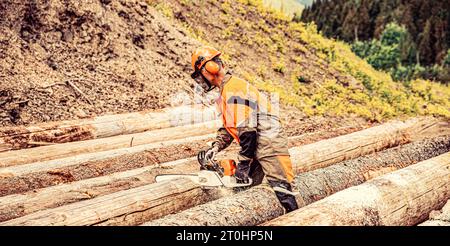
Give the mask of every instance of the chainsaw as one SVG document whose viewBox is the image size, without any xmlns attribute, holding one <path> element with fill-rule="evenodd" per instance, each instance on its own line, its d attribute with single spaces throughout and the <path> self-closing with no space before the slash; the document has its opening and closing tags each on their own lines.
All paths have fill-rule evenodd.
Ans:
<svg viewBox="0 0 450 246">
<path fill-rule="evenodd" d="M 197 158 L 200 165 L 200 171 L 195 174 L 163 174 L 155 176 L 155 180 L 158 184 L 158 182 L 180 178 L 187 178 L 205 188 L 224 187 L 228 188 L 243 187 L 250 186 L 253 180 L 249 179 L 249 182 L 243 183 L 238 183 L 235 174 L 236 166 L 236 162 L 233 160 L 226 159 L 218 161 L 217 160 L 205 158 L 205 154 L 200 153 Z"/>
</svg>

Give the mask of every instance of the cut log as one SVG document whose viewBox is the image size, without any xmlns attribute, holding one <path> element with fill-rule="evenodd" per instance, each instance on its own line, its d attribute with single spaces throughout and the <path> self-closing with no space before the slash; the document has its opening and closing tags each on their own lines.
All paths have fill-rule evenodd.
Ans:
<svg viewBox="0 0 450 246">
<path fill-rule="evenodd" d="M 45 123 L 31 126 L 7 127 L 0 129 L 0 152 L 40 146 L 38 143 L 45 143 L 49 144 L 56 143 L 63 143 L 109 137 L 119 135 L 136 133 L 163 128 L 199 123 L 214 120 L 215 116 L 214 108 L 206 107 L 199 105 L 184 106 L 154 111 L 149 111 L 112 115 L 99 116 L 94 118 L 66 121 Z"/>
<path fill-rule="evenodd" d="M 342 189 L 351 185 L 364 182 L 366 178 L 379 174 L 376 170 L 392 170 L 388 167 L 399 168 L 411 162 L 418 162 L 417 158 L 422 158 L 449 150 L 450 146 L 448 139 L 441 138 L 437 140 L 426 140 L 429 142 L 414 143 L 394 149 L 389 149 L 382 153 L 373 154 L 372 158 L 356 160 L 352 163 L 349 161 L 338 165 L 337 171 L 331 171 L 332 166 L 324 169 L 316 170 L 312 173 L 299 176 L 296 180 L 300 190 L 310 191 L 302 193 L 305 201 L 327 195 L 326 192 L 333 193 L 333 186 Z M 243 225 L 260 223 L 261 218 L 271 219 L 284 213 L 270 188 L 255 187 L 247 191 L 210 203 L 215 205 L 203 210 L 205 216 L 201 217 L 206 221 L 196 223 L 189 221 L 195 224 L 207 224 L 207 222 L 228 225 Z M 170 199 L 166 199 L 166 204 L 162 203 L 157 209 L 140 207 L 138 211 L 136 207 L 132 207 L 125 213 L 120 215 L 123 211 L 117 213 L 109 219 L 93 223 L 104 225 L 130 225 L 158 218 L 163 215 L 168 214 L 203 203 L 205 201 L 211 201 L 227 194 L 220 191 L 214 194 L 214 199 L 209 198 L 210 194 L 198 187 L 192 196 L 181 193 L 176 189 L 169 192 L 173 184 L 167 184 L 166 190 L 170 193 Z M 65 216 L 84 216 L 80 214 L 66 214 L 66 211 L 71 211 L 75 208 L 65 206 L 34 213 L 5 222 L 9 224 L 57 224 L 66 222 L 42 222 L 39 218 L 44 217 L 44 212 L 48 214 L 59 213 Z M 23 213 L 20 208 L 12 209 L 12 203 L 23 204 L 30 200 L 35 204 L 48 204 L 50 186 L 45 192 L 35 191 L 35 196 L 31 193 L 26 197 L 20 197 L 21 203 L 16 200 L 12 202 L 8 214 Z M 51 202 L 55 204 L 77 198 L 77 193 L 68 194 L 63 200 L 58 200 L 56 192 Z M 89 189 L 93 193 L 102 192 L 102 185 L 97 189 L 95 184 L 83 183 L 83 189 Z M 108 199 L 102 199 L 102 203 L 96 203 L 99 213 L 110 206 Z M 135 191 L 131 189 L 123 192 L 125 200 L 135 196 Z M 342 173 L 340 181 L 333 182 L 334 174 Z M 84 207 L 88 203 L 93 203 L 95 199 L 76 203 Z M 323 179 L 322 187 L 316 181 L 319 176 Z M 112 186 L 123 181 L 120 179 L 108 185 Z M 1 199 L 4 204 L 8 204 L 8 199 Z M 31 206 L 27 206 L 26 210 L 33 210 Z M 350 174 L 350 178 L 345 175 L 345 171 Z M 160 213 L 161 208 L 164 208 L 164 214 Z M 33 198 L 42 197 L 42 201 Z M 199 207 L 209 206 L 205 204 Z M 391 162 L 382 161 L 386 159 Z M 149 195 L 154 194 L 149 191 Z"/>
<path fill-rule="evenodd" d="M 41 210 L 58 207 L 67 204 L 85 200 L 127 189 L 154 183 L 154 177 L 161 173 L 178 173 L 195 172 L 198 168 L 195 158 L 189 158 L 145 167 L 94 178 L 82 180 L 75 182 L 53 186 L 29 192 L 0 197 L 0 221 L 5 221 L 26 215 Z"/>
<path fill-rule="evenodd" d="M 18 165 L 40 161 L 50 160 L 73 156 L 85 153 L 89 153 L 129 147 L 168 140 L 179 139 L 194 136 L 198 136 L 208 134 L 215 132 L 217 128 L 220 124 L 219 121 L 210 121 L 208 122 L 185 126 L 181 126 L 133 134 L 117 136 L 106 138 L 60 144 L 33 148 L 13 151 L 3 152 L 0 153 L 0 167 L 4 167 Z"/>
<path fill-rule="evenodd" d="M 186 207 L 193 206 L 215 199 L 219 193 L 218 190 L 212 190 L 206 191 L 201 189 L 195 184 L 185 179 L 180 179 L 167 182 L 152 184 L 118 192 L 88 200 L 75 203 L 52 209 L 41 211 L 19 218 L 0 223 L 0 225 L 96 225 L 110 220 L 120 221 L 125 225 L 129 225 L 141 223 L 147 219 L 147 214 L 158 217 L 167 214 L 172 211 L 182 210 Z"/>
<path fill-rule="evenodd" d="M 206 146 L 208 141 L 214 138 L 214 134 L 187 138 L 180 140 L 174 140 L 137 146 L 133 147 L 81 155 L 61 159 L 9 167 L 0 169 L 0 196 L 15 194 L 46 187 L 95 177 L 142 167 L 194 156 L 202 149 Z"/>
<path fill-rule="evenodd" d="M 300 207 L 307 205 L 341 190 L 352 186 L 361 184 L 372 177 L 416 163 L 426 158 L 450 151 L 450 137 L 441 137 L 435 140 L 428 140 L 413 143 L 355 159 L 324 168 L 297 175 L 295 181 L 296 189 L 299 193 L 297 200 Z M 256 225 L 270 220 L 282 215 L 284 212 L 274 193 L 268 188 L 255 187 L 230 197 L 226 197 L 171 215 L 147 223 L 144 225 L 204 225 L 239 226 Z M 328 208 L 333 209 L 333 205 Z"/>
<path fill-rule="evenodd" d="M 85 179 L 107 174 L 140 167 L 154 163 L 166 162 L 172 160 L 184 158 L 195 155 L 200 150 L 206 146 L 206 142 L 214 140 L 215 133 L 207 135 L 200 136 L 143 145 L 127 148 L 85 154 L 54 160 L 33 163 L 0 168 L 0 196 L 4 196 L 41 188 L 62 183 Z M 336 136 L 340 133 L 344 134 L 349 132 L 341 129 L 336 129 L 331 132 L 328 128 L 326 135 L 324 131 L 313 134 L 306 134 L 289 138 L 289 147 L 296 147 L 308 143 L 320 140 L 325 137 Z M 237 151 L 239 146 L 233 143 L 225 152 Z M 237 158 L 228 154 L 223 158 L 232 159 Z"/>
<path fill-rule="evenodd" d="M 297 163 L 298 170 L 305 171 L 326 166 L 336 162 L 352 158 L 389 147 L 408 142 L 421 131 L 432 127 L 438 125 L 438 122 L 432 119 L 414 119 L 404 122 L 399 122 L 395 121 L 333 139 L 325 140 L 293 150 L 292 151 L 300 153 L 294 155 L 303 157 L 298 159 L 293 159 L 293 163 Z M 145 144 L 158 141 L 201 135 L 211 133 L 221 124 L 217 121 L 213 121 L 189 126 L 183 126 L 140 133 L 71 143 L 68 143 L 0 153 L 0 167 L 12 166 L 40 161 L 56 159 L 86 153 L 90 153 Z M 309 163 L 307 167 L 304 163 Z M 447 127 L 446 132 L 450 131 Z"/>
<path fill-rule="evenodd" d="M 420 139 L 420 135 L 436 136 L 450 134 L 450 128 L 448 125 L 431 118 L 415 118 L 404 122 L 400 121 L 394 121 L 360 131 L 334 138 L 321 141 L 298 148 L 293 149 L 290 151 L 295 168 L 299 172 L 304 172 L 328 166 L 334 163 L 354 158 L 381 150 L 387 148 L 410 142 L 416 139 Z"/>
<path fill-rule="evenodd" d="M 62 159 L 12 166 L 0 169 L 0 190 L 0 195 L 8 195 L 35 189 L 46 187 L 52 185 L 84 179 L 106 174 L 144 166 L 145 158 L 139 158 L 141 154 L 143 157 L 156 158 L 161 155 L 162 148 L 156 149 L 152 146 L 139 146 L 131 148 L 79 155 Z M 409 141 L 409 135 L 399 136 L 395 141 L 395 131 L 391 132 L 394 137 L 389 136 L 388 139 L 379 139 L 372 136 L 373 130 L 367 129 L 362 131 L 335 138 L 325 140 L 315 143 L 295 148 L 290 149 L 295 166 L 299 172 L 312 169 L 327 164 L 335 163 L 343 159 L 375 151 L 383 146 L 388 147 L 404 141 Z M 400 122 L 394 122 L 375 127 L 375 129 L 392 129 L 400 128 L 404 129 L 406 125 L 411 128 L 424 128 L 423 125 L 431 126 L 435 124 L 433 120 L 424 121 L 422 120 L 411 120 L 406 123 Z M 183 153 L 176 150 L 172 157 L 185 158 L 193 155 L 179 156 Z M 19 151 L 29 151 L 36 152 L 37 148 Z M 350 136 L 361 141 L 353 141 L 347 136 Z M 361 148 L 361 144 L 373 143 Z M 194 151 L 198 149 L 192 146 L 188 147 Z M 68 146 L 80 143 L 67 143 Z M 145 153 L 140 153 L 133 150 L 145 151 Z M 157 130 L 166 133 L 168 130 Z M 291 142 L 289 146 L 297 146 Z M 167 159 L 163 161 L 170 161 L 175 159 Z M 123 168 L 117 169 L 118 164 Z M 324 152 L 317 152 L 320 148 Z M 159 163 L 154 161 L 148 160 L 152 163 Z M 187 141 L 191 139 L 184 139 L 181 141 Z M 123 157 L 118 157 L 121 152 Z M 177 147 L 173 145 L 172 150 Z M 341 149 L 335 147 L 339 145 Z M 362 143 L 364 138 L 366 142 Z M 123 163 L 129 163 L 124 166 Z M 297 138 L 298 142 L 302 142 Z"/>
<path fill-rule="evenodd" d="M 448 200 L 445 206 L 440 210 L 435 210 L 431 212 L 428 220 L 418 225 L 421 226 L 450 226 L 450 200 Z"/>
<path fill-rule="evenodd" d="M 349 188 L 317 202 L 264 224 L 269 226 L 278 225 L 398 225 L 407 226 L 415 225 L 426 219 L 431 211 L 442 207 L 450 197 L 450 152 L 374 179 L 358 186 Z"/>
</svg>

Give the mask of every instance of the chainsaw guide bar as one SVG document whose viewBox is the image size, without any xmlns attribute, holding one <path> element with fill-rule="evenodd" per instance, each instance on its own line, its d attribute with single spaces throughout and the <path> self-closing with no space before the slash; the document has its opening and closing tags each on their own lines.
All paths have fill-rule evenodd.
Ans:
<svg viewBox="0 0 450 246">
<path fill-rule="evenodd" d="M 202 170 L 195 174 L 163 174 L 155 176 L 155 180 L 157 183 L 165 181 L 172 180 L 180 178 L 188 178 L 193 182 L 200 185 L 205 188 L 224 187 L 228 188 L 243 187 L 250 186 L 252 183 L 252 179 L 247 183 L 237 183 L 235 177 L 229 176 L 225 176 L 221 177 L 217 172 L 208 170 Z"/>
</svg>

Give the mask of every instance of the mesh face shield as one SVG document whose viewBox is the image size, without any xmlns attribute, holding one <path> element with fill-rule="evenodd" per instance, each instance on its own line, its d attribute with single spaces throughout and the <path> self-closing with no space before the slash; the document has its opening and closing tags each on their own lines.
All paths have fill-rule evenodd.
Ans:
<svg viewBox="0 0 450 246">
<path fill-rule="evenodd" d="M 205 93 L 206 93 L 214 89 L 215 87 L 202 75 L 201 70 L 204 67 L 198 68 L 198 67 L 204 59 L 204 57 L 199 57 L 195 64 L 195 71 L 191 74 L 191 78 L 194 79 L 195 82 L 201 86 Z"/>
<path fill-rule="evenodd" d="M 191 76 L 197 84 L 201 86 L 205 93 L 206 93 L 214 89 L 215 88 L 200 72 L 197 74 L 194 72 Z"/>
</svg>

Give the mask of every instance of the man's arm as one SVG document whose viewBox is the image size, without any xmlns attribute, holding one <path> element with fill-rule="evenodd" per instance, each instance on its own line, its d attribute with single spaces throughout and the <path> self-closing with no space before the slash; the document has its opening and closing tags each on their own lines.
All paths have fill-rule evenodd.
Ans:
<svg viewBox="0 0 450 246">
<path fill-rule="evenodd" d="M 238 136 L 240 141 L 240 145 L 241 149 L 240 149 L 238 158 L 239 162 L 251 162 L 251 160 L 255 157 L 256 153 L 257 143 L 257 132 L 255 128 L 249 127 L 238 127 L 237 130 Z"/>
<path fill-rule="evenodd" d="M 226 148 L 232 143 L 233 139 L 233 138 L 224 127 L 222 127 L 218 129 L 216 139 L 214 143 L 213 142 L 213 147 L 217 147 L 218 151 L 221 151 Z"/>
</svg>

